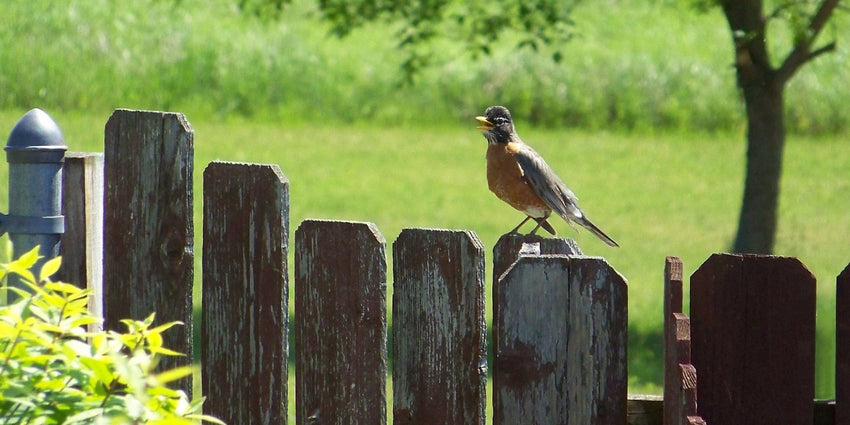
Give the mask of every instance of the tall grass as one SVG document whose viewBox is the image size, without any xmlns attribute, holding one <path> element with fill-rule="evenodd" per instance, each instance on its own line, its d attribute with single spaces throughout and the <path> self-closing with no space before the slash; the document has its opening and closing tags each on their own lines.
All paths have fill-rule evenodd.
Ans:
<svg viewBox="0 0 850 425">
<path fill-rule="evenodd" d="M 428 47 L 432 65 L 418 76 L 416 85 L 402 87 L 399 67 L 404 55 L 396 49 L 394 34 L 398 24 L 377 24 L 356 31 L 343 41 L 328 35 L 328 27 L 318 19 L 313 1 L 297 0 L 278 21 L 240 14 L 235 0 L 142 0 L 124 3 L 107 0 L 76 0 L 59 5 L 48 0 L 5 0 L 3 7 L 4 25 L 0 29 L 4 45 L 0 52 L 0 109 L 34 107 L 109 111 L 116 107 L 182 110 L 196 117 L 225 118 L 234 116 L 286 122 L 327 120 L 395 123 L 463 121 L 486 106 L 498 103 L 511 107 L 519 118 L 541 125 L 651 132 L 676 130 L 726 132 L 743 127 L 742 109 L 735 89 L 730 36 L 720 12 L 701 13 L 680 2 L 621 0 L 582 3 L 575 13 L 576 38 L 562 47 L 564 59 L 560 64 L 530 50 L 515 51 L 510 36 L 496 44 L 492 57 L 475 58 L 445 38 Z M 793 132 L 828 135 L 849 130 L 850 111 L 841 104 L 850 97 L 844 69 L 850 49 L 841 42 L 837 51 L 805 67 L 787 90 L 788 128 Z M 850 20 L 841 14 L 825 37 L 850 37 Z M 785 45 L 775 42 L 777 52 Z"/>
</svg>

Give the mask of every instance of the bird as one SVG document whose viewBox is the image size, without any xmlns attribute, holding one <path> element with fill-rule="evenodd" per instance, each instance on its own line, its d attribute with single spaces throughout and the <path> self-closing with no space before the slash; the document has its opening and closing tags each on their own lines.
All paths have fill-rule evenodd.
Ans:
<svg viewBox="0 0 850 425">
<path fill-rule="evenodd" d="M 551 234 L 556 236 L 556 231 L 547 220 L 553 211 L 572 227 L 571 221 L 587 229 L 605 243 L 613 247 L 620 247 L 617 243 L 594 224 L 590 220 L 578 205 L 576 196 L 555 173 L 540 155 L 518 136 L 509 110 L 503 106 L 491 106 L 486 109 L 483 116 L 477 116 L 476 120 L 481 124 L 476 128 L 481 130 L 488 144 L 486 156 L 488 187 L 500 199 L 525 214 L 526 218 L 508 234 L 516 234 L 529 219 L 535 220 L 538 224 L 528 235 L 534 235 L 541 227 Z"/>
</svg>

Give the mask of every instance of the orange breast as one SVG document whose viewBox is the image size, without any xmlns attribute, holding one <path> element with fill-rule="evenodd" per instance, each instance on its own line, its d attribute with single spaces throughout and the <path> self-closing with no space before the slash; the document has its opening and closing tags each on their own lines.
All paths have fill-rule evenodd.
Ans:
<svg viewBox="0 0 850 425">
<path fill-rule="evenodd" d="M 506 144 L 489 144 L 486 157 L 487 161 L 487 176 L 489 188 L 497 197 L 519 210 L 533 217 L 540 217 L 547 216 L 551 209 L 533 190 L 523 179 L 522 172 L 515 158 L 517 150 L 516 144 L 511 142 Z"/>
</svg>

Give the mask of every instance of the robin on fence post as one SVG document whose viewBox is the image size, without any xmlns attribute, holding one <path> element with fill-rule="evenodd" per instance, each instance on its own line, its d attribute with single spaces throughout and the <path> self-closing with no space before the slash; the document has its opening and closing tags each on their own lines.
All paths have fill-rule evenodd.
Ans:
<svg viewBox="0 0 850 425">
<path fill-rule="evenodd" d="M 526 214 L 526 218 L 509 233 L 517 233 L 520 227 L 533 218 L 538 224 L 529 234 L 533 235 L 541 227 L 554 236 L 557 233 L 547 220 L 553 211 L 570 225 L 574 222 L 586 228 L 608 245 L 615 247 L 620 246 L 591 222 L 578 206 L 576 196 L 552 170 L 540 155 L 520 139 L 516 132 L 508 109 L 501 106 L 493 106 L 486 109 L 484 116 L 475 117 L 482 124 L 476 128 L 481 130 L 488 143 L 487 158 L 487 177 L 490 190 L 499 198 L 518 210 Z"/>
</svg>

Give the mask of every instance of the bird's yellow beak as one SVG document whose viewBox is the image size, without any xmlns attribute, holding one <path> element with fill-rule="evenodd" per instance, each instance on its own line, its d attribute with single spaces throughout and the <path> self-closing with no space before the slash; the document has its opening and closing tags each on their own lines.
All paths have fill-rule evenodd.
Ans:
<svg viewBox="0 0 850 425">
<path fill-rule="evenodd" d="M 491 129 L 495 126 L 485 118 L 487 117 L 482 116 L 478 116 L 474 118 L 482 124 L 482 125 L 476 127 L 477 129 L 482 130 L 489 130 Z"/>
</svg>

